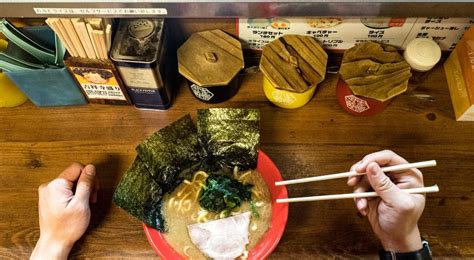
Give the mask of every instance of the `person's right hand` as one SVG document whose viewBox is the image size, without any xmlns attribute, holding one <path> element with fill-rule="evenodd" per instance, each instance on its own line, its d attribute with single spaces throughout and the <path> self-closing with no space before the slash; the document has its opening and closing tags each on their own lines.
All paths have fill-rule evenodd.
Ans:
<svg viewBox="0 0 474 260">
<path fill-rule="evenodd" d="M 367 216 L 374 232 L 380 240 L 385 250 L 395 252 L 410 252 L 420 250 L 422 246 L 420 234 L 417 223 L 423 211 L 425 204 L 425 196 L 421 194 L 408 194 L 400 189 L 403 189 L 423 187 L 423 177 L 421 172 L 417 168 L 386 175 L 379 167 L 396 165 L 408 163 L 405 159 L 391 151 L 386 150 L 367 155 L 362 160 L 351 167 L 351 171 L 354 170 L 360 173 L 366 172 L 368 174 L 362 176 L 352 177 L 348 178 L 348 185 L 354 187 L 354 192 L 361 192 L 374 191 L 381 197 L 375 198 L 364 198 L 356 200 L 356 207 L 363 216 Z"/>
</svg>

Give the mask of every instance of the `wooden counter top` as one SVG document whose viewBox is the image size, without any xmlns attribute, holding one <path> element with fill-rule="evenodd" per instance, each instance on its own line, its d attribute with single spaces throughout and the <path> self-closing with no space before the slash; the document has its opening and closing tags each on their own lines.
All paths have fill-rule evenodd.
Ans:
<svg viewBox="0 0 474 260">
<path fill-rule="evenodd" d="M 430 242 L 435 257 L 474 257 L 474 225 L 472 221 L 474 214 L 474 122 L 455 122 L 448 90 L 442 67 L 438 66 L 417 93 L 432 95 L 435 101 L 428 101 L 405 94 L 396 98 L 382 114 L 368 118 L 355 117 L 344 112 L 338 105 L 335 95 L 335 77 L 331 76 L 321 85 L 312 101 L 304 107 L 296 110 L 284 110 L 271 105 L 263 95 L 261 74 L 247 75 L 238 94 L 232 100 L 212 107 L 252 107 L 261 109 L 261 148 L 273 159 L 286 179 L 344 171 L 368 153 L 383 149 L 391 149 L 411 161 L 437 159 L 439 167 L 424 169 L 426 185 L 438 184 L 442 192 L 428 195 L 425 211 L 419 224 L 422 236 Z M 196 116 L 196 108 L 211 107 L 197 100 L 182 86 L 172 108 L 166 112 L 138 110 L 133 107 L 98 105 L 62 108 L 37 108 L 29 102 L 17 108 L 0 109 L 0 258 L 28 258 L 39 236 L 37 209 L 37 186 L 54 178 L 73 161 L 96 164 L 101 185 L 98 204 L 92 206 L 92 220 L 88 232 L 75 246 L 71 255 L 80 258 L 110 257 L 115 258 L 152 258 L 156 256 L 145 237 L 140 222 L 112 204 L 111 196 L 121 176 L 136 156 L 135 146 L 147 136 L 187 113 Z M 308 259 L 312 257 L 376 257 L 379 245 L 366 220 L 358 215 L 352 200 L 291 204 L 287 228 L 271 259 Z M 290 197 L 351 192 L 343 179 L 323 183 L 289 186 Z"/>
</svg>

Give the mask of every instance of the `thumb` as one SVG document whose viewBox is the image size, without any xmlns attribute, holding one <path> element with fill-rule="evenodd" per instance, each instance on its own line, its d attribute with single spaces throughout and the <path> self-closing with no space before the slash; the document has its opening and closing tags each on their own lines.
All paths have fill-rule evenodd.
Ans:
<svg viewBox="0 0 474 260">
<path fill-rule="evenodd" d="M 78 181 L 74 198 L 78 202 L 84 203 L 88 203 L 93 189 L 94 189 L 95 178 L 96 172 L 95 167 L 92 165 L 87 165 L 82 171 Z"/>
<path fill-rule="evenodd" d="M 371 186 L 374 190 L 381 198 L 385 202 L 392 205 L 398 200 L 403 193 L 390 179 L 387 175 L 383 172 L 378 164 L 373 162 L 367 166 L 366 170 L 368 179 Z"/>
</svg>

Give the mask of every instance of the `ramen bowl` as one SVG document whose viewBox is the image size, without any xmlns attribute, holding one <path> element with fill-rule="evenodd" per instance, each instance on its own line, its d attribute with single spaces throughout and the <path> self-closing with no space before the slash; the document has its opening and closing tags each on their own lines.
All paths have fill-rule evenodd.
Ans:
<svg viewBox="0 0 474 260">
<path fill-rule="evenodd" d="M 249 260 L 264 259 L 269 256 L 276 247 L 280 240 L 284 232 L 286 226 L 288 215 L 288 203 L 276 203 L 276 199 L 289 197 L 285 186 L 275 186 L 275 182 L 283 180 L 279 171 L 275 165 L 267 155 L 261 151 L 259 151 L 257 166 L 257 170 L 262 176 L 269 189 L 272 202 L 272 215 L 270 227 L 268 229 L 265 234 L 255 247 L 249 251 L 248 258 Z M 168 244 L 163 234 L 155 229 L 144 224 L 143 225 L 145 234 L 150 244 L 158 255 L 164 259 L 186 259 L 186 257 L 181 255 Z"/>
</svg>

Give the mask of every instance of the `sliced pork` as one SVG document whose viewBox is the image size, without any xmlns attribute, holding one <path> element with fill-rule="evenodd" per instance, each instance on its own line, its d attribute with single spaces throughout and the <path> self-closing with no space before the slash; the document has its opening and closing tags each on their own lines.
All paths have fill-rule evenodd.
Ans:
<svg viewBox="0 0 474 260">
<path fill-rule="evenodd" d="M 249 234 L 249 226 L 251 214 L 249 211 L 241 214 L 226 218 L 204 223 L 193 224 L 188 226 L 188 232 L 192 241 L 199 249 L 202 253 L 214 259 L 219 260 L 235 259 L 244 253 L 246 246 L 249 242 L 248 238 Z"/>
</svg>

